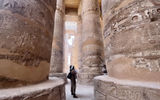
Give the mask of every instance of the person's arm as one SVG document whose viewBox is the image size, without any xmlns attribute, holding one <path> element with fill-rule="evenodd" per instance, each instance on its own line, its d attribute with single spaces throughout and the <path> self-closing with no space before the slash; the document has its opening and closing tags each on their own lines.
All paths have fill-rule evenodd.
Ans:
<svg viewBox="0 0 160 100">
<path fill-rule="evenodd" d="M 74 70 L 73 70 L 70 72 L 74 75 L 76 75 L 78 73 Z"/>
</svg>

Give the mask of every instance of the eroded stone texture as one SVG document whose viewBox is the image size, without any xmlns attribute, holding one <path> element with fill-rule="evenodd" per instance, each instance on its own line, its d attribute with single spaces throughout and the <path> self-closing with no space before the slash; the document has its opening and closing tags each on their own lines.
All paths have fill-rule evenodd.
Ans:
<svg viewBox="0 0 160 100">
<path fill-rule="evenodd" d="M 92 81 L 93 77 L 100 74 L 101 72 L 101 68 L 100 66 L 102 61 L 101 60 L 102 52 L 103 48 L 101 32 L 100 23 L 99 8 L 98 1 L 96 0 L 82 0 L 82 65 L 80 70 L 79 79 L 80 83 L 88 83 Z"/>
<path fill-rule="evenodd" d="M 55 20 L 54 35 L 52 45 L 52 49 L 51 64 L 50 73 L 62 73 L 63 71 L 63 61 L 64 63 L 63 56 L 63 42 L 64 38 L 63 40 L 64 28 L 64 19 L 65 9 L 64 0 L 57 0 L 57 6 L 55 14 Z"/>
<path fill-rule="evenodd" d="M 160 0 L 149 0 L 156 6 L 160 6 Z"/>
<path fill-rule="evenodd" d="M 106 8 L 105 8 L 103 16 L 104 18 L 104 34 L 103 34 L 105 38 L 105 52 L 106 60 L 108 71 L 110 76 L 122 79 L 136 80 L 143 81 L 151 81 L 160 82 L 160 28 L 160 7 L 151 2 L 151 1 L 155 1 L 157 0 L 116 0 L 114 4 L 109 6 L 111 6 L 107 11 Z M 106 1 L 104 5 L 104 7 L 108 6 Z"/>
<path fill-rule="evenodd" d="M 121 0 L 102 0 L 101 4 L 102 6 L 102 15 L 104 15 L 109 12 L 109 11 L 114 5 L 119 4 L 117 3 Z"/>
<path fill-rule="evenodd" d="M 45 82 L 43 82 L 39 84 L 23 87 L 7 89 L 1 89 L 0 92 L 1 96 L 0 94 L 0 100 L 66 100 L 65 93 L 65 88 L 64 81 L 61 79 L 56 78 L 52 78 L 52 79 Z"/>
<path fill-rule="evenodd" d="M 49 77 L 55 77 L 63 79 L 65 82 L 66 84 L 67 82 L 67 74 L 65 73 L 50 73 Z"/>
<path fill-rule="evenodd" d="M 54 14 L 56 0 L 53 0 L 5 0 L 0 0 L 0 77 L 5 78 L 10 80 L 14 80 L 28 82 L 39 82 L 47 79 L 47 78 L 49 71 L 49 66 L 52 41 L 52 36 L 54 24 Z M 11 85 L 13 83 L 9 81 L 8 81 Z"/>
<path fill-rule="evenodd" d="M 100 77 L 96 77 L 95 80 L 94 86 L 95 86 L 94 90 L 95 94 L 95 100 L 159 100 L 160 96 L 160 84 L 156 83 L 142 82 L 134 81 L 120 80 L 106 76 L 98 76 Z"/>
</svg>

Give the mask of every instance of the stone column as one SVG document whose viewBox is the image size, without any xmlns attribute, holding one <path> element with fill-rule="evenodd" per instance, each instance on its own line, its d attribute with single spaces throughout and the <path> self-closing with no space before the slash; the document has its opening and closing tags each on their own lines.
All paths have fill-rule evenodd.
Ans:
<svg viewBox="0 0 160 100">
<path fill-rule="evenodd" d="M 115 7 L 112 9 L 104 15 L 105 25 L 104 32 L 105 42 L 106 62 L 108 66 L 109 76 L 116 77 L 116 78 L 134 80 L 146 81 L 150 81 L 154 82 L 156 81 L 160 81 L 159 74 L 160 76 L 160 67 L 159 63 L 160 49 L 160 38 L 159 40 L 160 32 L 160 26 L 159 28 L 160 20 L 159 22 L 160 15 L 160 11 L 159 7 L 154 6 L 154 4 L 148 0 L 140 0 L 142 1 L 135 0 L 129 1 L 131 0 L 126 0 L 123 2 L 118 1 L 119 5 L 112 6 Z M 119 4 L 124 4 L 123 7 Z M 109 16 L 111 14 L 114 16 Z"/>
<path fill-rule="evenodd" d="M 49 69 L 51 50 L 52 40 L 52 36 L 54 24 L 54 13 L 56 2 L 55 0 L 4 0 L 0 0 L 0 79 L 0 83 L 4 84 L 5 86 L 2 85 L 2 87 L 9 85 L 20 85 L 20 83 L 36 83 L 41 81 L 46 80 L 49 73 Z"/>
<path fill-rule="evenodd" d="M 82 54 L 81 51 L 82 53 L 82 18 L 81 13 L 82 15 L 82 2 L 80 2 L 78 10 L 78 16 L 77 27 L 78 41 L 78 67 L 79 65 L 78 69 L 82 69 L 81 68 L 82 63 L 81 65 L 82 62 L 82 56 L 81 58 Z"/>
<path fill-rule="evenodd" d="M 57 0 L 56 10 L 55 15 L 55 22 L 54 33 L 52 45 L 52 54 L 51 59 L 50 72 L 50 76 L 54 76 L 66 78 L 65 77 L 63 73 L 63 61 L 64 63 L 63 56 L 63 48 L 64 44 L 63 46 L 64 34 L 64 23 L 65 7 L 64 0 Z"/>
<path fill-rule="evenodd" d="M 100 24 L 100 20 L 99 7 L 98 0 L 82 0 L 82 65 L 79 74 L 79 81 L 81 84 L 86 83 L 91 83 L 93 78 L 96 76 L 101 74 L 101 66 L 100 68 L 101 62 L 101 57 L 103 48 L 101 30 Z"/>
<path fill-rule="evenodd" d="M 160 2 L 159 0 L 117 0 L 113 1 L 109 0 L 103 0 L 103 6 L 104 30 L 103 34 L 105 39 L 105 59 L 108 71 L 109 76 L 105 76 L 97 77 L 95 83 L 95 90 L 96 100 L 100 100 L 100 95 L 103 100 L 109 100 L 113 99 L 118 100 L 159 100 L 160 96 L 159 94 L 160 90 L 160 83 L 159 85 L 160 79 L 160 40 L 160 6 L 157 6 Z"/>
<path fill-rule="evenodd" d="M 81 56 L 82 52 L 81 54 L 82 50 L 82 21 L 81 16 L 78 16 L 77 28 L 78 40 L 78 64 L 80 70 L 81 68 L 81 66 L 82 60 Z"/>
</svg>

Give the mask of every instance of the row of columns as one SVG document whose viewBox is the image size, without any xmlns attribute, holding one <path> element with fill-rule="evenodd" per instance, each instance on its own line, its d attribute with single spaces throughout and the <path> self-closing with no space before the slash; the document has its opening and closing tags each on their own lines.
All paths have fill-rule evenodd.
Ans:
<svg viewBox="0 0 160 100">
<path fill-rule="evenodd" d="M 101 69 L 103 50 L 103 40 L 101 34 L 102 36 L 100 21 L 100 11 L 99 7 L 98 2 L 97 0 L 83 0 L 81 1 L 82 5 L 82 9 L 81 16 L 82 21 L 80 21 L 82 25 L 81 43 L 80 47 L 82 52 L 81 51 L 81 56 L 80 69 L 78 77 L 80 83 L 90 83 L 94 77 L 101 74 Z M 129 77 L 137 78 L 133 72 L 133 74 L 128 72 L 122 71 L 123 72 L 118 71 L 120 63 L 117 63 L 116 61 L 123 60 L 128 62 L 129 58 L 128 60 L 127 58 L 122 56 L 121 53 L 129 52 L 133 51 L 136 52 L 137 48 L 142 45 L 129 44 L 125 44 L 124 40 L 129 41 L 126 43 L 130 43 L 130 40 L 135 40 L 131 38 L 135 38 L 133 33 L 133 37 L 130 38 L 132 39 L 127 39 L 127 35 L 125 35 L 126 39 L 123 35 L 113 35 L 110 33 L 114 33 L 119 32 L 119 27 L 117 29 L 116 25 L 119 25 L 113 22 L 117 20 L 115 19 L 111 20 L 110 17 L 112 17 L 113 16 L 106 17 L 105 13 L 108 12 L 109 14 L 113 13 L 107 9 L 111 9 L 114 4 L 116 8 L 115 2 L 120 2 L 120 0 L 117 0 L 113 2 L 111 2 L 107 0 L 108 1 L 103 1 L 101 2 L 106 2 L 102 4 L 108 4 L 107 6 L 103 6 L 103 14 L 105 21 L 109 19 L 105 24 L 104 29 L 105 47 L 105 52 L 106 61 L 109 67 L 108 66 L 109 74 L 110 76 L 121 77 L 125 77 L 127 74 L 131 76 Z M 60 22 L 56 22 L 56 24 L 59 24 L 58 28 L 56 28 L 55 32 L 55 36 L 53 46 L 53 54 L 57 54 L 59 56 L 54 56 L 52 57 L 56 57 L 53 61 L 54 67 L 55 72 L 62 72 L 63 67 L 63 64 L 58 61 L 57 61 L 57 57 L 60 58 L 59 60 L 63 61 L 61 57 L 62 57 L 63 47 L 62 40 L 63 42 L 62 36 L 63 32 L 59 31 L 60 33 L 57 32 L 57 30 L 62 30 L 63 22 L 59 21 Z M 135 14 L 132 19 L 133 23 L 134 23 L 142 19 L 141 17 Z M 133 62 L 137 63 L 138 62 L 136 61 L 141 62 L 142 58 L 138 58 L 133 61 Z M 153 74 L 146 72 L 147 77 L 148 75 L 151 76 L 151 75 L 156 77 L 154 73 Z M 147 45 L 149 46 L 143 45 L 146 50 L 151 44 Z M 127 34 L 130 33 L 131 36 L 131 32 L 130 32 L 126 32 L 122 34 Z M 141 77 L 141 73 L 140 73 L 135 70 L 135 73 L 140 74 Z M 151 62 L 150 65 L 153 64 L 155 65 L 156 63 Z M 64 17 L 60 16 L 60 20 L 64 19 L 62 18 Z M 127 3 L 126 4 L 131 2 L 133 1 L 126 1 Z M 134 66 L 141 67 L 141 65 L 140 65 L 136 65 Z M 153 17 L 156 15 L 147 15 Z M 116 39 L 113 38 L 117 38 L 114 36 L 120 37 Z M 125 38 L 124 39 L 120 41 L 121 38 Z M 125 68 L 124 64 L 121 66 Z M 114 54 L 119 54 L 118 56 Z M 115 62 L 114 63 L 114 59 L 116 59 Z M 115 67 L 111 67 L 109 66 L 114 66 Z M 159 70 L 157 69 L 152 69 L 155 70 Z M 153 12 L 149 12 L 150 14 Z M 118 15 L 114 15 L 115 17 Z M 118 46 L 122 46 L 122 48 L 120 47 Z M 126 65 L 127 69 L 128 65 Z M 115 26 L 112 25 L 116 24 Z M 124 50 L 127 49 L 128 51 Z M 139 40 L 140 41 L 144 39 Z M 155 0 L 150 0 L 153 1 Z M 157 12 L 159 11 L 158 9 Z M 115 27 L 114 29 L 112 28 Z M 121 34 L 123 33 L 118 33 Z M 112 61 L 113 58 L 113 63 Z"/>
<path fill-rule="evenodd" d="M 79 79 L 79 83 L 90 83 L 95 76 L 101 74 L 101 62 L 102 64 L 101 58 L 103 50 L 102 36 L 101 34 L 100 15 L 100 11 L 99 4 L 97 0 L 83 0 L 81 1 L 82 5 L 82 8 L 81 17 L 79 17 L 78 28 L 78 32 L 79 32 L 77 36 L 79 36 L 79 60 L 79 69 L 80 69 L 78 77 Z M 63 31 L 64 19 L 63 21 L 64 15 L 64 0 L 59 0 L 57 3 L 57 7 L 55 17 L 55 27 L 53 40 L 52 51 L 51 64 L 50 75 L 56 73 L 63 73 Z"/>
</svg>

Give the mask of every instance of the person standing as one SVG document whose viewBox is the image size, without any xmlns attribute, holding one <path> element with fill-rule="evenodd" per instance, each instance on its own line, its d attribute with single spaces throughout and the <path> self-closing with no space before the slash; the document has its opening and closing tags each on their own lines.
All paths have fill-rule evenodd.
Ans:
<svg viewBox="0 0 160 100">
<path fill-rule="evenodd" d="M 106 65 L 104 64 L 102 68 L 103 75 L 104 73 L 106 76 L 107 72 Z"/>
<path fill-rule="evenodd" d="M 70 67 L 70 71 L 69 75 L 70 73 L 70 78 L 69 78 L 71 81 L 71 94 L 72 94 L 74 98 L 78 98 L 76 95 L 76 85 L 77 73 L 73 65 L 71 65 Z"/>
</svg>

